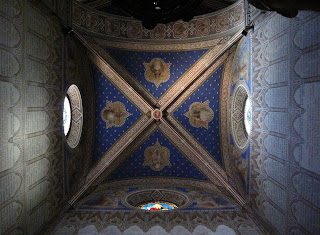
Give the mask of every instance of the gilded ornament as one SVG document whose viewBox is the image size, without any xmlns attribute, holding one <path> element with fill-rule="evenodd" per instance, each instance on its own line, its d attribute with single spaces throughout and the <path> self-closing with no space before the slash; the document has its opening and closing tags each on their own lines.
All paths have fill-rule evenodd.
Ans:
<svg viewBox="0 0 320 235">
<path fill-rule="evenodd" d="M 148 81 L 155 84 L 157 90 L 160 84 L 168 81 L 170 77 L 170 69 L 171 63 L 166 63 L 160 58 L 155 58 L 151 60 L 150 63 L 143 63 L 143 64 L 145 68 L 145 74 L 144 74 L 147 81 Z"/>
<path fill-rule="evenodd" d="M 125 122 L 127 118 L 128 117 L 132 115 L 132 114 L 127 112 L 125 106 L 122 102 L 118 101 L 114 102 L 110 101 L 107 101 L 107 103 L 106 107 L 102 109 L 101 114 L 102 119 L 106 122 L 106 128 L 117 127 L 121 127 Z"/>
<path fill-rule="evenodd" d="M 149 166 L 152 170 L 156 171 L 160 171 L 166 166 L 171 166 L 170 159 L 170 152 L 168 148 L 161 146 L 159 142 L 157 141 L 155 145 L 147 147 L 144 153 L 145 159 L 143 165 L 144 166 Z"/>
<path fill-rule="evenodd" d="M 209 105 L 210 101 L 208 100 L 204 102 L 195 102 L 190 105 L 189 110 L 188 112 L 183 115 L 189 118 L 189 122 L 191 125 L 192 126 L 197 128 L 202 127 L 206 128 L 207 130 L 209 127 L 209 122 L 213 120 L 214 114 L 213 110 L 209 107 Z"/>
</svg>

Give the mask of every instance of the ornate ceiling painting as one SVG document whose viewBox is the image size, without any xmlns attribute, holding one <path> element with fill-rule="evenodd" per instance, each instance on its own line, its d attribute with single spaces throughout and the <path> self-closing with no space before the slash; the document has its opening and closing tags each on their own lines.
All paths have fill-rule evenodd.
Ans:
<svg viewBox="0 0 320 235">
<path fill-rule="evenodd" d="M 74 3 L 73 14 L 73 22 L 77 38 L 87 47 L 89 57 L 97 68 L 94 70 L 96 111 L 95 148 L 94 165 L 76 194 L 70 199 L 69 204 L 78 204 L 78 209 L 111 210 L 133 210 L 123 198 L 133 191 L 151 187 L 154 191 L 162 187 L 176 186 L 175 190 L 181 190 L 191 198 L 186 210 L 237 210 L 248 202 L 245 195 L 246 187 L 238 175 L 244 169 L 238 167 L 237 163 L 244 165 L 248 162 L 235 161 L 232 157 L 235 153 L 232 147 L 233 142 L 230 127 L 230 103 L 234 85 L 239 79 L 249 83 L 250 77 L 246 72 L 250 66 L 242 60 L 248 59 L 248 55 L 234 45 L 241 37 L 240 33 L 243 26 L 243 3 L 237 2 L 223 11 L 205 15 L 188 22 L 176 22 L 158 26 L 153 30 L 145 30 L 139 22 L 125 16 L 117 16 L 92 10 L 81 4 Z M 105 191 L 112 186 L 113 192 Z M 156 112 L 159 118 L 152 117 Z M 233 76 L 242 76 L 236 80 Z"/>
</svg>

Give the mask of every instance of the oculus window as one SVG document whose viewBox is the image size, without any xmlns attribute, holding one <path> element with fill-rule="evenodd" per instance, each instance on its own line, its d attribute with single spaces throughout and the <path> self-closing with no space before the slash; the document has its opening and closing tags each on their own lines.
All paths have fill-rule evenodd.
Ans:
<svg viewBox="0 0 320 235">
<path fill-rule="evenodd" d="M 71 124 L 71 108 L 69 98 L 66 96 L 64 100 L 63 111 L 63 130 L 66 137 L 69 132 Z"/>
</svg>

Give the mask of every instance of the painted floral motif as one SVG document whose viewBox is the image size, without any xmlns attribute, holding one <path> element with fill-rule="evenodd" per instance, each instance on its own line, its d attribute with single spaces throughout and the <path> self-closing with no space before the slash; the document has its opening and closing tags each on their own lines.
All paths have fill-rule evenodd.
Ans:
<svg viewBox="0 0 320 235">
<path fill-rule="evenodd" d="M 142 27 L 141 23 L 135 22 L 128 22 L 127 25 L 127 29 L 128 37 L 131 38 L 141 38 L 142 36 Z"/>
<path fill-rule="evenodd" d="M 121 127 L 125 122 L 127 118 L 128 117 L 132 115 L 126 111 L 125 105 L 122 102 L 118 101 L 115 102 L 107 101 L 107 104 L 105 108 L 101 111 L 101 115 L 102 119 L 106 122 L 106 128 L 117 127 Z"/>
<path fill-rule="evenodd" d="M 196 23 L 196 34 L 199 36 L 201 36 L 209 34 L 210 30 L 210 20 L 207 18 L 201 18 L 203 19 L 199 19 Z"/>
<path fill-rule="evenodd" d="M 166 63 L 160 58 L 155 58 L 151 60 L 150 63 L 143 63 L 144 67 L 145 67 L 145 71 L 144 76 L 145 74 L 145 79 L 150 82 L 155 84 L 157 90 L 160 84 L 168 81 L 170 77 L 170 69 L 171 63 Z"/>
<path fill-rule="evenodd" d="M 242 5 L 238 5 L 234 10 L 233 15 L 234 13 L 234 24 L 240 24 L 243 20 L 243 9 Z"/>
<path fill-rule="evenodd" d="M 184 114 L 188 119 L 189 117 L 189 122 L 191 125 L 192 126 L 197 128 L 202 127 L 206 128 L 207 130 L 209 127 L 209 122 L 213 120 L 214 114 L 213 110 L 209 107 L 209 105 L 210 101 L 208 100 L 204 102 L 195 102 L 190 105 L 189 110 L 188 112 Z"/>
<path fill-rule="evenodd" d="M 152 30 L 151 30 L 150 34 L 151 32 L 151 38 L 154 39 L 161 39 L 165 38 L 166 34 L 166 26 L 163 24 L 157 24 L 157 26 Z"/>
<path fill-rule="evenodd" d="M 120 34 L 120 27 L 119 22 L 112 20 L 106 18 L 105 21 L 105 32 L 110 35 L 117 36 Z"/>
<path fill-rule="evenodd" d="M 99 19 L 97 15 L 95 15 L 88 13 L 86 19 L 86 24 L 87 28 L 94 31 L 98 31 L 99 28 L 98 23 L 98 19 Z"/>
<path fill-rule="evenodd" d="M 174 25 L 174 38 L 184 38 L 188 37 L 188 23 L 186 22 L 176 22 Z"/>
<path fill-rule="evenodd" d="M 228 28 L 230 24 L 229 16 L 228 12 L 226 12 L 223 14 L 218 16 L 216 20 L 217 28 L 216 27 L 216 32 L 220 32 L 228 29 Z"/>
<path fill-rule="evenodd" d="M 145 159 L 143 165 L 144 166 L 149 166 L 152 170 L 156 171 L 160 171 L 166 166 L 171 166 L 170 159 L 170 152 L 168 148 L 161 146 L 159 142 L 157 141 L 155 145 L 147 147 L 144 153 Z"/>
</svg>

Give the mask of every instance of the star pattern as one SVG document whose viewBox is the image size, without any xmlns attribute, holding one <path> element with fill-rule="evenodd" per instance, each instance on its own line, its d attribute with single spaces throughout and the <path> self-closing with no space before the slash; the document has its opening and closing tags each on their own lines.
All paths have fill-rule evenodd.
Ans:
<svg viewBox="0 0 320 235">
<path fill-rule="evenodd" d="M 102 157 L 102 156 L 122 135 L 124 133 L 140 118 L 142 114 L 117 88 L 97 69 L 94 70 L 95 92 L 95 146 L 94 163 Z M 101 113 L 102 109 L 106 107 L 106 100 L 114 102 L 119 101 L 123 103 L 126 107 L 126 111 L 132 115 L 128 116 L 124 124 L 120 127 L 114 127 L 106 128 L 106 123 L 102 120 Z"/>
<path fill-rule="evenodd" d="M 220 87 L 222 76 L 223 68 L 222 64 L 201 86 L 186 99 L 184 103 L 173 112 L 173 115 L 194 137 L 212 156 L 222 167 L 222 163 L 223 164 L 222 160 L 220 143 L 219 124 L 219 107 Z M 203 102 L 207 100 L 211 101 L 210 102 L 209 107 L 213 110 L 214 114 L 214 118 L 210 121 L 208 125 L 208 129 L 201 127 L 193 127 L 190 123 L 188 118 L 184 114 L 189 111 L 189 107 L 195 102 Z"/>
<path fill-rule="evenodd" d="M 208 180 L 186 157 L 163 135 L 161 131 L 157 129 L 152 135 L 148 137 L 144 143 L 130 156 L 109 176 L 108 180 L 113 180 L 126 179 L 146 177 L 166 177 L 187 178 L 201 180 Z M 144 154 L 145 149 L 156 144 L 157 140 L 161 146 L 164 146 L 170 150 L 170 160 L 171 166 L 166 166 L 160 171 L 156 171 L 152 170 L 149 166 L 143 166 L 144 160 L 145 159 Z"/>
</svg>

